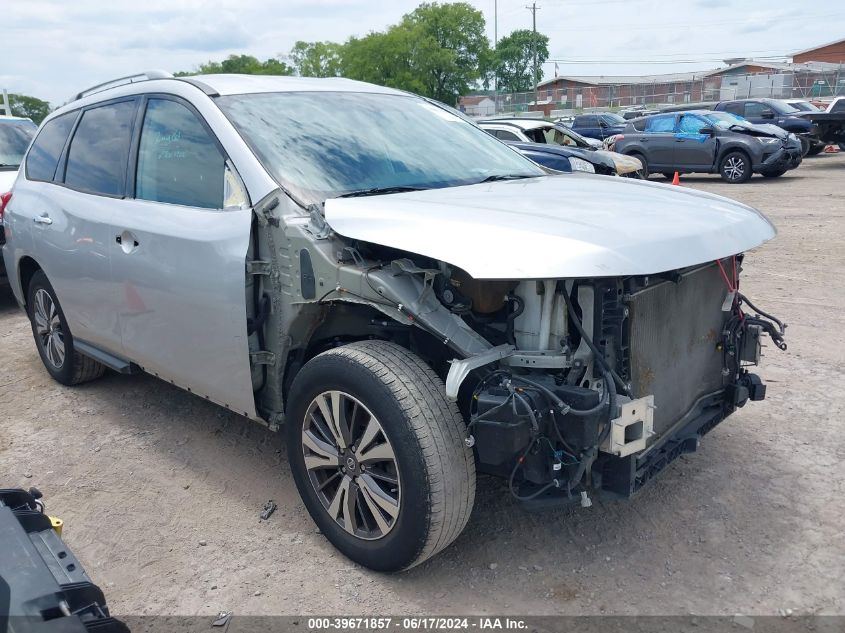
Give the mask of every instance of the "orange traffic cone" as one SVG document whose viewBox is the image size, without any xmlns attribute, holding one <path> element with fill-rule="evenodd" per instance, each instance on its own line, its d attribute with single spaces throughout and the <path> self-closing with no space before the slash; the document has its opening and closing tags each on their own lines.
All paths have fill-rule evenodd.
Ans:
<svg viewBox="0 0 845 633">
<path fill-rule="evenodd" d="M 672 181 L 672 185 L 680 185 L 679 171 L 674 171 L 674 176 Z"/>
</svg>

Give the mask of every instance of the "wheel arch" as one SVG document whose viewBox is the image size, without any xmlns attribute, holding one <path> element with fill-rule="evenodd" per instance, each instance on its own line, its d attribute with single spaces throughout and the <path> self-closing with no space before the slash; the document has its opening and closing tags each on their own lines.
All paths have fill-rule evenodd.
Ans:
<svg viewBox="0 0 845 633">
<path fill-rule="evenodd" d="M 18 280 L 20 284 L 22 304 L 26 306 L 29 285 L 36 272 L 43 269 L 37 261 L 29 255 L 24 255 L 18 262 Z"/>
</svg>

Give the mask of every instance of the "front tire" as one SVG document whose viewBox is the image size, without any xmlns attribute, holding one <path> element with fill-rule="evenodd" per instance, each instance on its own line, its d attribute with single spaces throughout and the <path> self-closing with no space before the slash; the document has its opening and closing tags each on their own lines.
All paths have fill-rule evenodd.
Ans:
<svg viewBox="0 0 845 633">
<path fill-rule="evenodd" d="M 286 428 L 289 459 L 295 483 L 313 520 L 334 546 L 353 561 L 377 571 L 396 571 L 413 567 L 443 550 L 459 535 L 469 519 L 475 496 L 475 469 L 472 451 L 464 443 L 466 428 L 456 405 L 446 400 L 444 383 L 420 358 L 396 344 L 382 341 L 364 341 L 332 349 L 315 357 L 302 368 L 291 385 Z"/>
<path fill-rule="evenodd" d="M 33 334 L 39 354 L 46 369 L 53 379 L 65 385 L 74 385 L 90 381 L 102 376 L 105 370 L 103 365 L 75 351 L 73 339 L 54 290 L 42 270 L 37 270 L 31 279 L 27 296 L 27 310 L 30 320 Z"/>
<path fill-rule="evenodd" d="M 733 151 L 725 155 L 721 160 L 719 169 L 721 178 L 726 182 L 733 184 L 737 184 L 747 182 L 752 176 L 752 168 L 750 160 L 745 153 L 738 151 Z"/>
</svg>

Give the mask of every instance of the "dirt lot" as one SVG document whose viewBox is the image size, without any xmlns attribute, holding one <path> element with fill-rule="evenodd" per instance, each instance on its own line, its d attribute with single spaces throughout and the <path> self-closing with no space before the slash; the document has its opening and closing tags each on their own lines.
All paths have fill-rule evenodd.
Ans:
<svg viewBox="0 0 845 633">
<path fill-rule="evenodd" d="M 636 499 L 542 514 L 526 514 L 508 495 L 501 481 L 482 477 L 471 523 L 458 541 L 440 556 L 403 575 L 370 573 L 340 556 L 315 529 L 297 495 L 277 435 L 151 377 L 109 375 L 97 382 L 70 390 L 51 381 L 43 370 L 25 318 L 8 295 L 0 296 L 0 474 L 5 487 L 37 485 L 45 494 L 49 511 L 66 519 L 66 539 L 118 614 L 210 614 L 233 608 L 237 614 L 369 613 L 624 614 L 772 614 L 789 608 L 798 613 L 845 614 L 845 438 L 842 428 L 845 399 L 845 248 L 845 155 L 820 155 L 778 180 L 753 179 L 749 184 L 730 186 L 711 176 L 686 177 L 682 185 L 731 196 L 766 211 L 781 230 L 777 240 L 748 255 L 743 289 L 757 304 L 788 321 L 788 353 L 767 346 L 762 373 L 769 385 L 768 400 L 744 408 L 705 438 L 701 451 L 677 461 Z M 267 523 L 257 520 L 263 503 L 272 497 L 280 507 Z"/>
</svg>

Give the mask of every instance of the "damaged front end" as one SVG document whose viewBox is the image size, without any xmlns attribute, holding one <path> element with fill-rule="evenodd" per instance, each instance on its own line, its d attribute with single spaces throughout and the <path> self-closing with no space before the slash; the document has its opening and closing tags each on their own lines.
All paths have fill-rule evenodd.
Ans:
<svg viewBox="0 0 845 633">
<path fill-rule="evenodd" d="M 266 275 L 276 288 L 266 321 L 264 346 L 277 356 L 256 394 L 258 409 L 280 417 L 287 389 L 300 367 L 322 351 L 363 339 L 391 340 L 421 357 L 444 380 L 447 396 L 457 402 L 466 422 L 466 443 L 474 449 L 479 470 L 505 478 L 514 497 L 530 504 L 588 503 L 593 492 L 630 496 L 680 454 L 696 450 L 701 437 L 738 407 L 765 396 L 765 385 L 750 369 L 759 362 L 762 339 L 768 336 L 783 350 L 785 325 L 751 304 L 738 290 L 744 251 L 772 238 L 774 229 L 761 213 L 723 198 L 614 179 L 602 181 L 605 200 L 619 201 L 626 213 L 601 208 L 585 213 L 596 179 L 587 179 L 570 193 L 585 197 L 584 206 L 556 207 L 561 180 L 501 184 L 451 189 L 449 198 L 435 191 L 327 201 L 324 215 L 316 208 L 309 218 L 291 213 L 281 223 L 270 216 L 284 212 L 280 206 L 265 213 L 259 251 L 274 254 Z M 537 211 L 512 211 L 512 201 L 524 191 L 533 191 Z M 634 211 L 622 193 L 647 194 L 648 205 Z"/>
<path fill-rule="evenodd" d="M 481 470 L 508 478 L 511 491 L 518 499 L 535 503 L 588 502 L 590 490 L 629 497 L 680 454 L 696 450 L 701 437 L 738 407 L 765 397 L 765 385 L 748 369 L 759 362 L 762 336 L 768 334 L 778 348 L 785 349 L 783 324 L 766 314 L 746 314 L 746 308 L 754 309 L 737 289 L 742 255 L 657 276 L 520 282 L 509 295 L 512 306 L 504 325 L 513 322 L 513 342 L 452 364 L 446 386 L 451 397 L 462 398 L 456 379 L 469 374 L 467 368 L 484 373 L 472 384 L 467 442 L 475 446 Z"/>
</svg>

